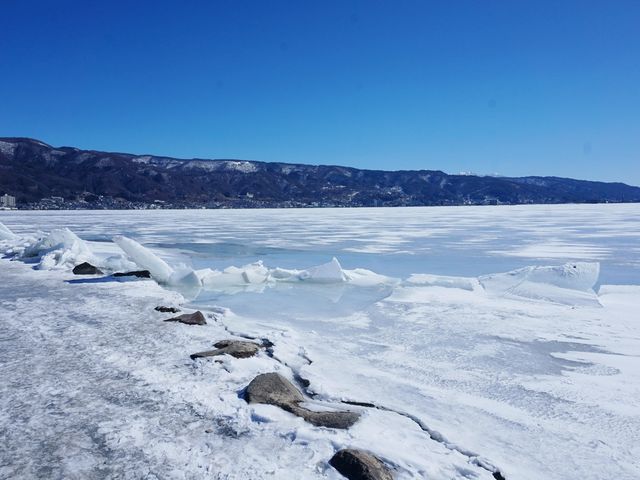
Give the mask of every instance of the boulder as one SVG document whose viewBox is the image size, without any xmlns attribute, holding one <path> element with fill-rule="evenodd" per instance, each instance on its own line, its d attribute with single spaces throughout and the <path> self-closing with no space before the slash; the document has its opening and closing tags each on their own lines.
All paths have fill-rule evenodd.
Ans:
<svg viewBox="0 0 640 480">
<path fill-rule="evenodd" d="M 190 314 L 184 314 L 179 316 L 164 320 L 166 322 L 176 322 L 183 323 L 189 325 L 204 325 L 207 323 L 204 316 L 201 311 L 197 311 Z"/>
<path fill-rule="evenodd" d="M 214 346 L 217 348 L 214 350 L 195 353 L 190 356 L 192 359 L 206 357 L 222 355 L 230 355 L 236 358 L 248 358 L 256 355 L 261 346 L 253 342 L 232 340 L 218 341 Z"/>
<path fill-rule="evenodd" d="M 83 262 L 73 268 L 73 273 L 76 275 L 100 275 L 104 273 L 101 270 L 87 262 Z"/>
<path fill-rule="evenodd" d="M 151 278 L 151 273 L 147 270 L 141 270 L 139 271 L 121 272 L 117 272 L 112 275 L 115 277 L 119 277 L 134 276 L 140 278 Z"/>
<path fill-rule="evenodd" d="M 329 463 L 341 474 L 350 480 L 393 480 L 393 477 L 389 469 L 377 458 L 371 454 L 361 450 L 351 449 L 344 449 L 337 452 L 331 459 Z"/>
<path fill-rule="evenodd" d="M 164 313 L 177 313 L 181 310 L 177 309 L 179 308 L 162 306 L 159 306 L 155 307 L 155 309 L 156 311 Z"/>
<path fill-rule="evenodd" d="M 286 408 L 304 401 L 304 397 L 294 385 L 278 373 L 268 373 L 259 375 L 252 380 L 248 386 L 245 393 L 245 400 L 249 403 L 258 403 L 274 405 L 286 409 Z"/>
<path fill-rule="evenodd" d="M 345 429 L 353 425 L 359 418 L 359 413 L 348 411 L 312 411 L 299 405 L 305 400 L 301 392 L 289 381 L 277 373 L 260 374 L 250 382 L 245 392 L 245 400 L 249 403 L 259 403 L 277 406 L 317 426 Z"/>
</svg>

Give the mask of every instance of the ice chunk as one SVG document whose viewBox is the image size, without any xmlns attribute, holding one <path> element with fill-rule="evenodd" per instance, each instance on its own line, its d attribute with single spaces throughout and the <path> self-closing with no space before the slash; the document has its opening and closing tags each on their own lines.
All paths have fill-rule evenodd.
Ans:
<svg viewBox="0 0 640 480">
<path fill-rule="evenodd" d="M 277 267 L 269 270 L 269 278 L 278 281 L 298 281 L 301 271 L 292 269 L 285 269 Z"/>
<path fill-rule="evenodd" d="M 197 276 L 201 279 L 202 283 L 205 288 L 214 290 L 223 289 L 230 287 L 243 287 L 249 285 L 258 285 L 263 284 L 268 281 L 269 271 L 261 261 L 241 267 L 229 266 L 221 272 L 217 270 L 205 269 L 196 272 Z"/>
<path fill-rule="evenodd" d="M 159 283 L 167 285 L 176 289 L 186 296 L 194 298 L 202 287 L 202 282 L 200 276 L 190 268 L 183 266 L 174 269 L 163 260 L 153 253 L 148 249 L 137 242 L 124 236 L 116 236 L 114 241 L 130 258 L 138 267 L 149 271 L 154 280 Z"/>
<path fill-rule="evenodd" d="M 46 236 L 26 247 L 23 254 L 24 257 L 41 257 L 38 268 L 42 269 L 65 268 L 69 268 L 84 262 L 95 264 L 96 262 L 95 256 L 87 244 L 68 228 L 53 230 Z"/>
<path fill-rule="evenodd" d="M 433 286 L 449 288 L 456 288 L 471 291 L 473 291 L 480 286 L 476 278 L 460 277 L 425 274 L 413 274 L 406 280 L 406 284 L 420 286 Z"/>
<path fill-rule="evenodd" d="M 242 273 L 243 278 L 246 283 L 253 284 L 257 284 L 264 283 L 267 279 L 269 274 L 269 270 L 260 261 L 246 267 Z"/>
<path fill-rule="evenodd" d="M 599 277 L 599 263 L 572 262 L 559 266 L 531 266 L 505 273 L 480 276 L 478 280 L 488 293 L 504 296 L 514 296 L 540 300 L 545 300 L 563 304 L 587 305 L 599 303 L 593 288 Z"/>
<path fill-rule="evenodd" d="M 136 264 L 141 268 L 149 271 L 152 277 L 157 281 L 161 283 L 169 284 L 175 272 L 166 262 L 153 253 L 148 249 L 137 242 L 124 236 L 116 236 L 113 240 L 130 258 Z"/>
<path fill-rule="evenodd" d="M 299 275 L 300 280 L 309 281 L 320 283 L 339 283 L 347 281 L 347 278 L 337 258 L 333 257 L 331 261 L 327 263 L 310 268 L 301 272 Z"/>
<path fill-rule="evenodd" d="M 167 283 L 170 285 L 188 289 L 193 288 L 202 288 L 202 283 L 196 272 L 190 269 L 186 268 L 182 268 L 173 272 L 170 277 Z"/>
<path fill-rule="evenodd" d="M 384 284 L 396 284 L 399 280 L 377 274 L 366 269 L 343 270 L 338 260 L 334 257 L 331 262 L 313 267 L 306 270 L 275 268 L 270 269 L 264 266 L 261 261 L 241 267 L 229 266 L 222 271 L 207 269 L 199 270 L 195 273 L 201 280 L 204 288 L 212 290 L 223 290 L 227 293 L 230 288 L 235 289 L 240 286 L 244 292 L 250 285 L 252 291 L 261 291 L 264 287 L 273 286 L 279 282 L 296 283 L 300 282 L 324 284 L 340 284 L 348 282 L 354 285 L 366 287 Z"/>
<path fill-rule="evenodd" d="M 534 267 L 527 278 L 527 281 L 550 284 L 562 288 L 591 292 L 599 277 L 600 265 L 598 262 L 573 262 L 559 266 Z"/>
<path fill-rule="evenodd" d="M 361 287 L 371 287 L 381 285 L 397 285 L 400 281 L 394 278 L 381 275 L 369 270 L 360 268 L 358 268 L 351 270 L 343 270 L 343 271 L 348 282 L 353 285 Z"/>
<path fill-rule="evenodd" d="M 26 248 L 25 252 L 25 256 L 37 256 L 48 251 L 60 249 L 70 250 L 71 249 L 88 254 L 92 254 L 89 248 L 77 235 L 67 228 L 53 230 L 47 235 Z"/>
<path fill-rule="evenodd" d="M 8 228 L 3 224 L 0 221 L 0 240 L 13 240 L 17 239 L 17 235 L 16 235 Z"/>
<path fill-rule="evenodd" d="M 114 272 L 127 272 L 136 270 L 139 267 L 135 263 L 129 260 L 123 255 L 112 255 L 102 259 L 96 265 L 102 269 Z"/>
</svg>

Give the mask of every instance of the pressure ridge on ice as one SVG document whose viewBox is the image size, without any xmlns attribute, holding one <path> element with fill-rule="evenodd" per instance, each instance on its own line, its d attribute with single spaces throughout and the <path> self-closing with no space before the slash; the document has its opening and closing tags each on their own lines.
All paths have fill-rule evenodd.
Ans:
<svg viewBox="0 0 640 480">
<path fill-rule="evenodd" d="M 194 270 L 184 265 L 171 266 L 157 254 L 132 239 L 122 236 L 115 236 L 112 241 L 123 253 L 102 244 L 99 247 L 101 254 L 94 252 L 89 244 L 67 228 L 53 230 L 39 237 L 20 238 L 0 222 L 0 232 L 2 245 L 6 252 L 16 257 L 37 262 L 38 269 L 70 269 L 84 262 L 90 263 L 103 270 L 112 272 L 138 268 L 147 270 L 159 284 L 186 290 L 201 289 L 226 291 L 241 288 L 257 290 L 279 282 L 299 282 L 325 284 L 338 284 L 347 283 L 355 286 L 394 285 L 428 285 L 469 290 L 479 290 L 492 295 L 511 296 L 562 303 L 583 303 L 598 302 L 593 288 L 598 281 L 599 263 L 578 262 L 557 266 L 530 266 L 510 272 L 482 276 L 478 278 L 453 277 L 424 274 L 414 274 L 404 282 L 364 269 L 344 270 L 336 257 L 326 263 L 306 269 L 267 268 L 261 261 L 240 267 L 230 266 L 221 271 L 209 268 Z"/>
</svg>

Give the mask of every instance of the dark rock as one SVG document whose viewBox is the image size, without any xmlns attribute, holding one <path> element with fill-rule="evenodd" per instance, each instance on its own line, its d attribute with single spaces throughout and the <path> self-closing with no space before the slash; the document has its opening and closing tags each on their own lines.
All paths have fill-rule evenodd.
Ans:
<svg viewBox="0 0 640 480">
<path fill-rule="evenodd" d="M 179 308 L 162 306 L 159 306 L 155 307 L 155 309 L 156 311 L 164 313 L 177 313 L 181 310 L 177 309 Z"/>
<path fill-rule="evenodd" d="M 207 351 L 195 353 L 190 356 L 193 359 L 205 357 L 222 355 L 227 354 L 237 358 L 248 358 L 253 356 L 260 350 L 260 345 L 252 342 L 231 340 L 227 340 L 215 343 L 216 350 Z"/>
<path fill-rule="evenodd" d="M 183 323 L 189 325 L 204 325 L 207 323 L 204 316 L 201 311 L 197 311 L 190 314 L 184 314 L 177 317 L 172 318 L 164 320 L 166 322 L 178 322 Z"/>
<path fill-rule="evenodd" d="M 284 408 L 304 401 L 304 397 L 293 384 L 277 373 L 267 373 L 259 375 L 252 380 L 248 386 L 245 393 L 245 400 L 249 403 L 258 403 L 274 405 Z"/>
<path fill-rule="evenodd" d="M 147 270 L 141 270 L 139 271 L 121 272 L 117 272 L 112 275 L 115 277 L 119 277 L 134 276 L 140 278 L 151 278 L 151 273 Z"/>
<path fill-rule="evenodd" d="M 379 459 L 372 455 L 361 450 L 351 449 L 344 449 L 337 452 L 331 459 L 329 463 L 341 474 L 350 480 L 393 480 L 393 476 L 389 470 Z"/>
<path fill-rule="evenodd" d="M 293 384 L 277 373 L 260 374 L 250 383 L 245 392 L 245 400 L 249 403 L 258 403 L 275 405 L 317 426 L 346 429 L 350 427 L 358 420 L 359 416 L 356 412 L 344 411 L 312 411 L 299 405 L 305 400 L 302 394 Z"/>
<path fill-rule="evenodd" d="M 360 416 L 358 413 L 349 411 L 312 411 L 297 405 L 292 411 L 295 415 L 299 416 L 315 426 L 320 426 L 329 428 L 346 429 L 356 423 Z"/>
<path fill-rule="evenodd" d="M 268 349 L 273 347 L 276 345 L 268 339 L 264 338 L 262 339 L 261 340 L 262 346 Z"/>
<path fill-rule="evenodd" d="M 78 265 L 73 268 L 73 273 L 76 275 L 99 275 L 104 273 L 101 270 L 87 262 Z"/>
</svg>

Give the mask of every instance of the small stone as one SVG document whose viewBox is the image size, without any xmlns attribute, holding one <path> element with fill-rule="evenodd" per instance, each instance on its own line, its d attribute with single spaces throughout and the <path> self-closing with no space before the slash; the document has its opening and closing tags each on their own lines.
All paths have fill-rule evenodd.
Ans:
<svg viewBox="0 0 640 480">
<path fill-rule="evenodd" d="M 200 352 L 190 355 L 191 359 L 228 354 L 236 358 L 248 358 L 256 355 L 260 348 L 260 345 L 252 342 L 231 340 L 226 340 L 215 343 L 216 350 Z"/>
<path fill-rule="evenodd" d="M 162 306 L 158 306 L 154 308 L 156 311 L 164 313 L 177 313 L 181 311 L 178 309 L 179 308 Z"/>
<path fill-rule="evenodd" d="M 389 469 L 376 457 L 371 454 L 361 450 L 351 449 L 344 449 L 337 452 L 331 459 L 329 463 L 341 474 L 350 480 L 393 480 L 393 477 Z"/>
<path fill-rule="evenodd" d="M 87 262 L 83 262 L 73 268 L 73 273 L 76 275 L 100 275 L 104 273 L 101 270 Z"/>
<path fill-rule="evenodd" d="M 119 277 L 134 276 L 140 278 L 151 278 L 151 273 L 147 270 L 141 270 L 139 271 L 121 272 L 117 272 L 112 275 L 115 277 Z"/>
<path fill-rule="evenodd" d="M 315 426 L 319 426 L 328 428 L 347 429 L 356 423 L 360 416 L 358 413 L 349 411 L 312 411 L 298 406 L 292 413 L 296 414 Z"/>
<path fill-rule="evenodd" d="M 301 392 L 289 381 L 277 373 L 260 374 L 250 382 L 245 392 L 245 400 L 249 403 L 257 403 L 275 405 L 317 426 L 345 429 L 353 425 L 359 418 L 359 413 L 348 411 L 312 411 L 299 405 L 305 400 Z"/>
<path fill-rule="evenodd" d="M 176 322 L 183 323 L 189 325 L 204 325 L 207 323 L 204 316 L 201 311 L 197 311 L 190 314 L 184 314 L 177 317 L 172 318 L 164 320 L 166 322 Z"/>
</svg>

